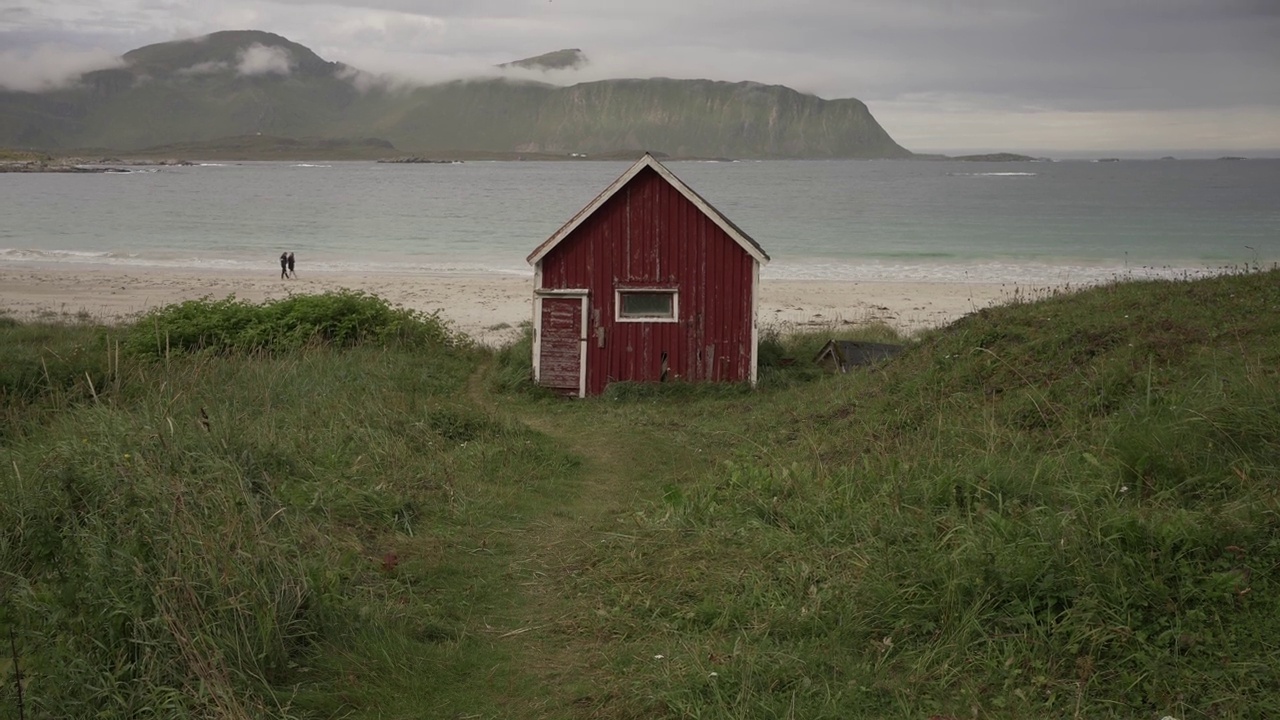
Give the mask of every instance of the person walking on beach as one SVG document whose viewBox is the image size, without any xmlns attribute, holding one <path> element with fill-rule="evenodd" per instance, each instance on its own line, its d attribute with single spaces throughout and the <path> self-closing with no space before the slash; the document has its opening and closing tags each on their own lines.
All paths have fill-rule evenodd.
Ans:
<svg viewBox="0 0 1280 720">
<path fill-rule="evenodd" d="M 289 252 L 287 256 L 287 267 L 289 275 L 296 279 L 294 252 Z"/>
<path fill-rule="evenodd" d="M 280 257 L 281 275 L 281 279 L 288 277 L 289 263 L 289 254 L 283 251 Z"/>
</svg>

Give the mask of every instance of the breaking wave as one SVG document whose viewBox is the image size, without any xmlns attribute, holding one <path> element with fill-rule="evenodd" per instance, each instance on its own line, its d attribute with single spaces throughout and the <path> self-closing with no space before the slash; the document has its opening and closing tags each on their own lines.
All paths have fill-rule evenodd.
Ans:
<svg viewBox="0 0 1280 720">
<path fill-rule="evenodd" d="M 767 280 L 820 280 L 858 282 L 970 283 L 1026 283 L 1052 285 L 1086 285 L 1133 279 L 1187 279 L 1211 276 L 1223 272 L 1221 268 L 1175 266 L 1126 266 L 1122 264 L 1062 264 L 1027 262 L 934 262 L 796 261 L 792 262 L 776 261 L 761 270 L 761 278 Z"/>
<path fill-rule="evenodd" d="M 951 172 L 947 175 L 958 177 L 1030 177 L 1037 176 L 1039 173 L 1027 172 L 989 172 L 967 173 Z"/>
</svg>

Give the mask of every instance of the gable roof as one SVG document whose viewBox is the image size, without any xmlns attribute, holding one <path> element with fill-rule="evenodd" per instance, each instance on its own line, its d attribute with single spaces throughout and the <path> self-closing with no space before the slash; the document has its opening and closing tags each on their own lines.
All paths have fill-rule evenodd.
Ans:
<svg viewBox="0 0 1280 720">
<path fill-rule="evenodd" d="M 759 244 L 713 206 L 677 177 L 647 152 L 641 158 L 549 238 L 536 248 L 527 258 L 528 263 L 535 264 L 541 261 L 546 255 L 632 180 L 645 168 L 650 168 L 685 197 L 718 226 L 746 252 L 762 264 L 767 264 L 770 258 Z"/>
</svg>

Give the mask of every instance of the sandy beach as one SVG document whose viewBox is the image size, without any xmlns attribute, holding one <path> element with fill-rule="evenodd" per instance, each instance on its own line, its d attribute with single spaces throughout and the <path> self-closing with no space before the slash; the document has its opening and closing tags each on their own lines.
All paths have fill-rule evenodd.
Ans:
<svg viewBox="0 0 1280 720">
<path fill-rule="evenodd" d="M 282 280 L 270 273 L 250 274 L 245 272 L 149 268 L 14 266 L 0 266 L 0 312 L 19 319 L 80 317 L 109 322 L 124 320 L 160 306 L 205 297 L 220 299 L 230 295 L 253 302 L 345 288 L 374 293 L 395 304 L 439 315 L 481 342 L 500 345 L 515 335 L 519 324 L 531 318 L 532 275 L 391 274 L 385 273 L 351 274 L 327 273 L 303 274 L 298 279 Z M 762 279 L 759 319 L 763 328 L 829 327 L 834 329 L 881 321 L 909 334 L 924 328 L 942 326 L 972 311 L 1049 291 L 1046 287 L 975 283 L 914 283 Z"/>
</svg>

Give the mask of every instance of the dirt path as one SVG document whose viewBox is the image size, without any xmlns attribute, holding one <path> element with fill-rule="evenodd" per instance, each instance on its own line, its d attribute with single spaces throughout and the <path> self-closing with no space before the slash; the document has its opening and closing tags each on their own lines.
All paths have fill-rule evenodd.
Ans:
<svg viewBox="0 0 1280 720">
<path fill-rule="evenodd" d="M 513 708 L 513 717 L 608 717 L 613 691 L 606 685 L 606 670 L 610 664 L 608 638 L 598 637 L 594 615 L 600 605 L 582 591 L 578 577 L 589 572 L 600 542 L 625 543 L 635 539 L 628 535 L 630 519 L 638 506 L 660 495 L 662 486 L 678 474 L 692 472 L 698 463 L 676 442 L 636 431 L 625 418 L 597 406 L 567 401 L 559 406 L 498 399 L 485 389 L 489 368 L 483 366 L 469 381 L 468 398 L 498 417 L 521 423 L 552 438 L 580 461 L 575 477 L 564 479 L 573 486 L 567 502 L 531 520 L 509 560 L 510 577 L 521 589 L 522 607 L 511 609 L 511 627 L 500 634 L 499 641 L 507 643 L 519 669 L 547 691 L 540 708 Z"/>
</svg>

